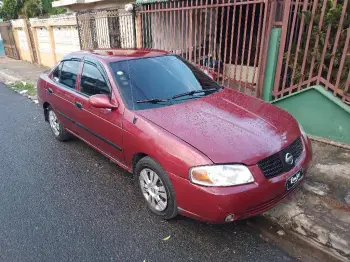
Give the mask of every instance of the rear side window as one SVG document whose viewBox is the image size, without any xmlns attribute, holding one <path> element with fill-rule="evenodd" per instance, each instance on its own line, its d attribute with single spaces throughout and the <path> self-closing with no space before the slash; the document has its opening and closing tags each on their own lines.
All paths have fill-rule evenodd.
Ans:
<svg viewBox="0 0 350 262">
<path fill-rule="evenodd" d="M 96 66 L 87 62 L 85 63 L 84 64 L 83 69 L 81 77 L 81 83 L 80 92 L 90 96 L 98 94 L 109 94 L 110 92 L 109 88 L 102 74 Z"/>
<path fill-rule="evenodd" d="M 79 61 L 64 61 L 62 64 L 59 77 L 59 83 L 60 83 L 70 88 L 75 89 L 77 76 L 79 67 Z"/>
<path fill-rule="evenodd" d="M 53 73 L 52 75 L 52 79 L 57 82 L 59 82 L 60 75 L 62 67 L 62 64 L 64 63 L 60 63 L 56 68 Z"/>
</svg>

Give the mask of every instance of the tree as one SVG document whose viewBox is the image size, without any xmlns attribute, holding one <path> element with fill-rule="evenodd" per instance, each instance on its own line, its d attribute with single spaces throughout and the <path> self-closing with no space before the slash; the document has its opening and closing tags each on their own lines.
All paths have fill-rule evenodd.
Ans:
<svg viewBox="0 0 350 262">
<path fill-rule="evenodd" d="M 0 15 L 4 20 L 17 19 L 18 17 L 18 12 L 19 14 L 21 7 L 22 9 L 22 3 L 21 1 L 11 0 L 4 0 L 2 8 L 0 10 Z"/>
<path fill-rule="evenodd" d="M 44 16 L 43 15 L 44 13 L 43 2 L 40 0 L 26 0 L 24 3 L 22 11 L 27 18 Z"/>
<path fill-rule="evenodd" d="M 52 8 L 52 0 L 4 0 L 3 6 L 0 10 L 0 16 L 5 20 L 16 19 L 23 14 L 26 18 L 39 17 L 43 17 L 55 14 L 61 14 L 66 12 L 66 9 L 62 8 Z"/>
</svg>

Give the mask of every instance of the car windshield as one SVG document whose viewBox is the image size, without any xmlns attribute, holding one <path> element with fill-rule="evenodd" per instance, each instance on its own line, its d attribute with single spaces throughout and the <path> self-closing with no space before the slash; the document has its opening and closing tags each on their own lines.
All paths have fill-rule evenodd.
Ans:
<svg viewBox="0 0 350 262">
<path fill-rule="evenodd" d="M 219 85 L 200 69 L 178 56 L 172 55 L 161 56 L 128 60 L 110 63 L 110 65 L 121 94 L 127 107 L 134 110 L 138 110 L 151 108 L 168 106 L 173 104 L 186 102 L 213 93 L 221 88 Z"/>
</svg>

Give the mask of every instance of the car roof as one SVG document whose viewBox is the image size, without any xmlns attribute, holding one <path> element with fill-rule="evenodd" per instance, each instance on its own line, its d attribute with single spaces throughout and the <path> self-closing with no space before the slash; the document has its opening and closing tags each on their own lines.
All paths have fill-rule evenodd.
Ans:
<svg viewBox="0 0 350 262">
<path fill-rule="evenodd" d="M 85 57 L 85 56 L 97 59 L 97 60 L 107 62 L 114 62 L 126 60 L 136 59 L 146 57 L 152 57 L 166 55 L 170 53 L 162 50 L 150 49 L 140 49 L 136 48 L 132 49 L 120 49 L 103 49 L 87 50 L 74 52 L 64 57 L 64 59 Z"/>
</svg>

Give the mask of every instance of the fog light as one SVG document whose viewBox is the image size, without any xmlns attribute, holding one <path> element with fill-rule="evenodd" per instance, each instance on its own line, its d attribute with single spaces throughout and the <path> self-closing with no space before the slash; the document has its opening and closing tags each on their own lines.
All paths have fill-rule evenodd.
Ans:
<svg viewBox="0 0 350 262">
<path fill-rule="evenodd" d="M 226 216 L 225 221 L 226 222 L 230 222 L 234 221 L 235 216 L 233 215 L 235 214 L 230 214 Z"/>
</svg>

